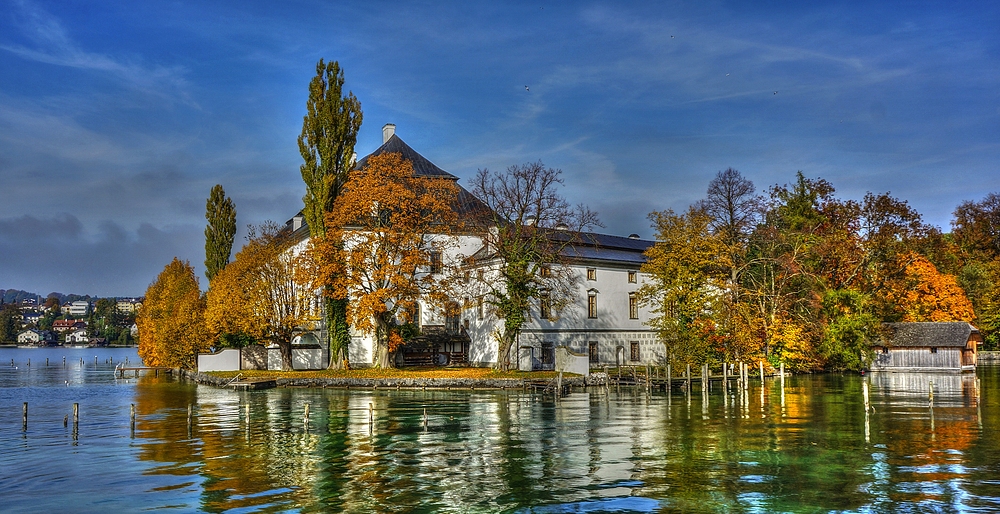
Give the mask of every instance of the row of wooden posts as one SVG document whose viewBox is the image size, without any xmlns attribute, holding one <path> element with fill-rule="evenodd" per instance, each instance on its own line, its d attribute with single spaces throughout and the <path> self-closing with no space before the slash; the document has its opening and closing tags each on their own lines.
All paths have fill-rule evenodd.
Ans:
<svg viewBox="0 0 1000 514">
<path fill-rule="evenodd" d="M 672 365 L 668 364 L 665 369 L 665 375 L 662 379 L 659 374 L 662 368 L 645 365 L 645 377 L 641 380 L 637 375 L 635 366 L 625 368 L 631 369 L 633 381 L 640 383 L 644 381 L 647 387 L 654 385 L 662 385 L 669 387 L 675 382 L 682 382 L 689 388 L 693 380 L 700 380 L 703 389 L 707 389 L 709 381 L 713 379 L 709 365 L 704 363 L 701 368 L 701 377 L 695 377 L 692 373 L 691 365 L 687 364 L 684 373 L 674 378 Z M 737 379 L 742 386 L 748 384 L 750 379 L 750 365 L 746 363 L 738 363 L 738 370 L 731 370 L 730 364 L 723 364 L 721 380 L 725 384 L 732 379 Z M 763 361 L 758 361 L 759 376 L 762 381 L 766 377 Z M 785 377 L 784 363 L 780 363 L 778 373 L 781 379 Z M 620 383 L 622 378 L 622 366 L 618 366 L 616 381 Z M 605 373 L 609 380 L 613 379 L 612 375 L 605 366 Z M 732 375 L 730 371 L 737 371 Z"/>
<path fill-rule="evenodd" d="M 113 357 L 109 357 L 105 362 L 108 364 L 114 364 Z M 63 367 L 66 367 L 66 358 L 64 355 L 62 358 L 62 363 Z M 47 368 L 50 364 L 50 359 L 46 357 L 45 361 L 45 365 Z M 26 367 L 31 367 L 31 360 L 29 357 L 26 362 Z M 11 367 L 15 367 L 15 360 L 11 358 Z M 98 363 L 98 356 L 95 356 L 94 360 L 94 364 L 97 365 Z M 127 357 L 124 361 L 125 365 L 129 364 L 129 360 Z M 84 360 L 81 356 L 80 361 L 81 367 L 84 363 Z"/>
</svg>

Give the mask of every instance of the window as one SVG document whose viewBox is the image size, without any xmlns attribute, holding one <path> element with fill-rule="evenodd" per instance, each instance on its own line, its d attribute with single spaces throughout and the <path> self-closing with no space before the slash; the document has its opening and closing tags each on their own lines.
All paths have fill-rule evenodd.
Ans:
<svg viewBox="0 0 1000 514">
<path fill-rule="evenodd" d="M 484 278 L 484 270 L 480 268 L 480 269 L 477 270 L 477 280 L 480 282 L 482 282 Z"/>
<path fill-rule="evenodd" d="M 635 293 L 629 293 L 629 319 L 639 319 L 638 310 L 638 301 L 637 297 Z"/>
<path fill-rule="evenodd" d="M 544 365 L 554 365 L 554 343 L 550 342 L 542 342 L 541 363 Z"/>
<path fill-rule="evenodd" d="M 459 333 L 461 310 L 460 306 L 457 302 L 449 301 L 445 307 L 445 329 L 447 334 L 455 334 Z"/>
<path fill-rule="evenodd" d="M 889 348 L 887 347 L 882 347 L 882 353 L 887 354 L 889 353 Z"/>
<path fill-rule="evenodd" d="M 628 271 L 628 282 L 631 283 L 637 283 L 637 272 L 635 271 Z"/>
<path fill-rule="evenodd" d="M 440 252 L 436 251 L 432 251 L 429 256 L 430 258 L 430 274 L 436 274 L 441 273 L 442 269 L 442 257 Z"/>
<path fill-rule="evenodd" d="M 594 281 L 598 280 L 597 279 L 597 272 L 596 268 L 588 268 L 587 271 L 587 280 Z"/>
<path fill-rule="evenodd" d="M 539 298 L 539 310 L 541 319 L 550 320 L 551 316 L 550 308 L 551 308 L 550 302 L 550 298 L 548 293 L 542 293 Z"/>
<path fill-rule="evenodd" d="M 482 296 L 477 298 L 477 319 L 482 320 L 484 316 L 484 300 Z"/>
<path fill-rule="evenodd" d="M 630 344 L 630 360 L 635 362 L 640 360 L 640 347 L 638 341 L 631 341 Z"/>
<path fill-rule="evenodd" d="M 935 347 L 931 347 L 930 349 L 930 353 L 935 354 L 936 354 L 938 349 Z"/>
<path fill-rule="evenodd" d="M 596 341 L 588 342 L 588 355 L 590 363 L 599 363 L 598 343 Z"/>
<path fill-rule="evenodd" d="M 595 293 L 589 293 L 588 296 L 588 302 L 587 306 L 588 314 L 588 318 L 594 319 L 597 318 L 597 297 Z"/>
</svg>

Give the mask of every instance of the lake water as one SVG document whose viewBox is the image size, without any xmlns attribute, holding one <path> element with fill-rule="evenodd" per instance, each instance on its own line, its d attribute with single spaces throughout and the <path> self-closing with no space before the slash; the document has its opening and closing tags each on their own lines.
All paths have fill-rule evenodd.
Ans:
<svg viewBox="0 0 1000 514">
<path fill-rule="evenodd" d="M 981 367 L 977 375 L 813 375 L 754 382 L 745 394 L 718 386 L 704 396 L 701 390 L 647 393 L 641 389 L 577 392 L 560 399 L 516 392 L 460 391 L 359 391 L 300 389 L 236 392 L 184 383 L 166 375 L 114 378 L 114 363 L 139 360 L 133 349 L 0 349 L 0 509 L 4 512 L 128 512 L 159 509 L 177 512 L 552 512 L 671 512 L 675 511 L 796 512 L 1000 511 L 1000 367 Z M 867 382 L 872 410 L 865 414 L 863 391 Z M 22 403 L 29 402 L 27 429 L 22 424 Z M 79 403 L 79 423 L 74 426 L 72 404 Z M 130 403 L 136 406 L 135 427 L 130 425 Z"/>
</svg>

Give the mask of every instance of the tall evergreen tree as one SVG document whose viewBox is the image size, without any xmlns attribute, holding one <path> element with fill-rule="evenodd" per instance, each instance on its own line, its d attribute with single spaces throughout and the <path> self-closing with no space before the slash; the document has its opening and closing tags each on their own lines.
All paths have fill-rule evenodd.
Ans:
<svg viewBox="0 0 1000 514">
<path fill-rule="evenodd" d="M 298 139 L 299 148 L 304 161 L 300 168 L 301 174 L 306 186 L 303 212 L 310 231 L 311 238 L 318 242 L 327 237 L 323 219 L 332 209 L 334 202 L 347 180 L 348 173 L 353 165 L 352 158 L 359 128 L 362 122 L 362 113 L 360 103 L 352 93 L 343 94 L 344 75 L 337 61 L 326 63 L 321 59 L 317 64 L 316 75 L 310 82 L 306 113 L 304 117 L 302 132 Z M 328 341 L 331 352 L 331 367 L 341 367 L 347 358 L 347 347 L 350 340 L 347 322 L 347 298 L 335 294 L 328 284 L 324 289 L 324 314 Z"/>
<path fill-rule="evenodd" d="M 218 183 L 212 189 L 206 204 L 206 217 L 208 224 L 205 230 L 206 276 L 209 281 L 228 264 L 236 232 L 236 210 L 234 202 L 227 197 L 222 186 Z"/>
</svg>

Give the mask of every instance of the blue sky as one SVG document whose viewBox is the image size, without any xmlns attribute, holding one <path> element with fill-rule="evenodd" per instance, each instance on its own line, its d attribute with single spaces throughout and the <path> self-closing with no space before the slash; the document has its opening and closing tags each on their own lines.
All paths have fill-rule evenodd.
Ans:
<svg viewBox="0 0 1000 514">
<path fill-rule="evenodd" d="M 0 288 L 105 295 L 140 295 L 173 255 L 190 261 L 203 273 L 204 202 L 212 185 L 220 182 L 237 204 L 239 225 L 286 220 L 301 207 L 302 186 L 297 146 L 308 83 L 320 58 L 339 61 L 365 115 L 356 151 L 363 156 L 381 144 L 381 125 L 395 122 L 400 137 L 439 166 L 466 180 L 480 168 L 498 169 L 536 159 L 564 171 L 566 197 L 600 212 L 608 233 L 652 235 L 646 215 L 653 210 L 680 209 L 701 198 L 715 172 L 733 166 L 762 189 L 791 180 L 796 171 L 831 181 L 842 198 L 861 198 L 866 191 L 889 192 L 913 205 L 929 222 L 947 230 L 953 210 L 962 200 L 977 200 L 1000 188 L 1000 5 L 992 2 L 425 2 L 40 2 L 0 0 Z"/>
</svg>

